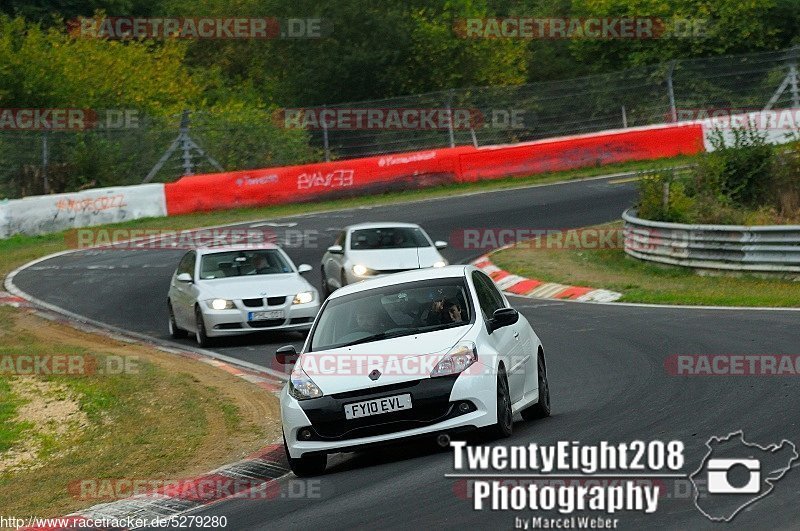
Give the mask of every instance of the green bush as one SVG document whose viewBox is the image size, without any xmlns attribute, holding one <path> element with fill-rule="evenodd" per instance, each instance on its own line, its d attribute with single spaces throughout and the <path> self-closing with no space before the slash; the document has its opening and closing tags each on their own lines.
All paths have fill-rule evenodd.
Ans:
<svg viewBox="0 0 800 531">
<path fill-rule="evenodd" d="M 734 206 L 757 207 L 766 199 L 771 186 L 774 173 L 775 150 L 773 146 L 767 143 L 765 135 L 751 127 L 732 128 L 732 136 L 729 143 L 723 132 L 718 129 L 712 131 L 710 141 L 714 150 L 701 157 L 695 181 L 696 193 L 717 197 L 720 201 Z"/>
<path fill-rule="evenodd" d="M 639 216 L 648 219 L 670 222 L 691 222 L 694 212 L 694 199 L 687 194 L 687 186 L 684 181 L 676 177 L 673 171 L 664 171 L 644 176 L 639 180 L 640 192 L 640 200 L 637 208 Z M 665 205 L 664 199 L 665 185 L 667 189 L 667 200 Z"/>
<path fill-rule="evenodd" d="M 637 206 L 639 215 L 644 218 L 658 221 L 692 223 L 758 225 L 794 223 L 800 222 L 800 141 L 790 145 L 788 154 L 786 144 L 778 148 L 767 143 L 764 135 L 751 127 L 735 129 L 727 136 L 718 130 L 712 132 L 711 142 L 714 150 L 703 155 L 696 168 L 687 174 L 678 174 L 674 172 L 660 172 L 640 178 L 640 198 Z M 668 201 L 664 203 L 664 186 L 668 186 Z"/>
</svg>

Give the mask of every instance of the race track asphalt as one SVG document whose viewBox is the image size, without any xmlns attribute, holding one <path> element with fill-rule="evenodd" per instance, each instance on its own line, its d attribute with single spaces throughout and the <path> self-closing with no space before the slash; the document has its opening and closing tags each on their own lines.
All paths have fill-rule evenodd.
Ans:
<svg viewBox="0 0 800 531">
<path fill-rule="evenodd" d="M 787 440 L 800 444 L 798 377 L 789 376 L 677 377 L 665 370 L 665 360 L 673 354 L 800 354 L 800 312 L 666 308 L 593 304 L 513 298 L 513 303 L 533 325 L 546 348 L 554 414 L 546 420 L 516 423 L 511 439 L 492 442 L 475 435 L 471 441 L 498 445 L 579 441 L 584 443 L 679 439 L 686 444 L 686 474 L 693 472 L 705 457 L 707 439 L 743 429 L 746 440 L 764 445 Z M 452 453 L 427 440 L 379 451 L 333 456 L 327 474 L 303 482 L 290 475 L 281 479 L 285 492 L 297 492 L 274 499 L 232 499 L 192 513 L 227 516 L 229 529 L 369 529 L 513 528 L 515 517 L 533 517 L 531 511 L 474 511 L 463 480 L 444 477 L 453 472 Z M 314 248 L 286 249 L 296 262 L 314 265 L 310 280 L 317 286 L 319 258 L 338 228 L 358 221 L 414 221 L 424 226 L 434 239 L 450 240 L 453 233 L 467 227 L 572 228 L 614 220 L 634 200 L 635 185 L 593 180 L 330 213 L 311 214 L 271 221 L 298 223 L 293 229 L 319 230 L 328 235 Z M 165 297 L 169 279 L 180 253 L 172 251 L 105 251 L 80 251 L 48 260 L 17 273 L 14 283 L 28 294 L 83 316 L 140 333 L 166 339 Z M 655 514 L 617 513 L 620 528 L 635 529 L 649 527 L 705 529 L 799 528 L 800 516 L 800 472 L 794 467 L 778 482 L 771 493 L 735 517 L 731 524 L 713 524 L 696 509 L 685 480 L 664 480 L 665 493 Z M 213 350 L 258 365 L 268 365 L 275 347 L 291 342 L 300 347 L 302 336 L 294 334 L 264 334 L 228 341 Z M 451 247 L 443 254 L 453 262 L 466 261 L 480 253 Z M 556 511 L 535 516 L 558 517 Z"/>
</svg>

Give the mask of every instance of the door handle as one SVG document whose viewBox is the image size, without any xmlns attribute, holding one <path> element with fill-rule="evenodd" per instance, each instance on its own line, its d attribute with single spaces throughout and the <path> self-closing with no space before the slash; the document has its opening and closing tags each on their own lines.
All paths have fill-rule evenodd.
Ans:
<svg viewBox="0 0 800 531">
<path fill-rule="evenodd" d="M 515 339 L 519 339 L 519 334 L 520 336 L 519 332 L 514 332 L 513 336 Z"/>
</svg>

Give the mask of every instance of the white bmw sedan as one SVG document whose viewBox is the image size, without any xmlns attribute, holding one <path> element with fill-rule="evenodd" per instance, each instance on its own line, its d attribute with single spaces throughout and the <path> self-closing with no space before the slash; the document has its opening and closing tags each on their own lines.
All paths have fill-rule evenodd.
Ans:
<svg viewBox="0 0 800 531">
<path fill-rule="evenodd" d="M 258 248 L 250 246 L 229 246 L 191 250 L 183 256 L 171 280 L 167 302 L 169 314 L 169 331 L 173 338 L 187 337 L 188 332 L 193 332 L 200 346 L 208 346 L 210 338 L 250 333 L 262 330 L 309 330 L 320 305 L 318 292 L 301 274 L 311 270 L 311 266 L 304 264 L 297 267 L 283 250 L 274 245 L 265 245 Z"/>
<path fill-rule="evenodd" d="M 321 293 L 323 300 L 333 291 L 346 285 L 381 276 L 408 270 L 444 266 L 448 263 L 438 251 L 448 246 L 446 241 L 433 242 L 426 232 L 418 225 L 409 223 L 376 223 L 372 222 L 349 226 L 339 233 L 334 245 L 329 247 L 323 256 L 321 265 L 322 287 Z"/>
<path fill-rule="evenodd" d="M 284 440 L 291 470 L 298 476 L 323 473 L 327 463 L 327 454 L 398 441 L 405 438 L 486 428 L 501 437 L 512 434 L 512 416 L 519 411 L 525 420 L 550 415 L 550 397 L 542 343 L 524 317 L 514 310 L 489 277 L 474 267 L 462 265 L 401 273 L 336 290 L 322 307 L 299 355 L 291 345 L 275 352 L 278 363 L 295 363 L 289 381 L 280 394 Z"/>
</svg>

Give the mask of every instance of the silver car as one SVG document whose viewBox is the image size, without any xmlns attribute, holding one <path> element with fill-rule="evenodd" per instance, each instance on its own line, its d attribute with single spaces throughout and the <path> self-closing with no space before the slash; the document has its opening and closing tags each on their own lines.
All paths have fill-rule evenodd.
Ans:
<svg viewBox="0 0 800 531">
<path fill-rule="evenodd" d="M 321 293 L 323 300 L 333 291 L 346 285 L 381 276 L 410 270 L 445 266 L 449 263 L 438 251 L 447 247 L 447 243 L 443 241 L 433 242 L 426 232 L 417 224 L 389 222 L 390 223 L 363 223 L 346 227 L 338 236 L 334 245 L 328 248 L 322 259 L 321 268 Z"/>
<path fill-rule="evenodd" d="M 301 274 L 312 270 L 306 263 L 297 267 L 282 249 L 274 245 L 264 245 L 257 248 L 250 246 L 228 246 L 217 248 L 202 248 L 189 251 L 182 258 L 171 280 L 167 301 L 169 314 L 169 330 L 172 338 L 183 338 L 193 331 L 199 346 L 208 346 L 210 338 L 244 334 L 262 330 L 309 330 L 320 306 L 320 299 L 317 291 Z"/>
</svg>

